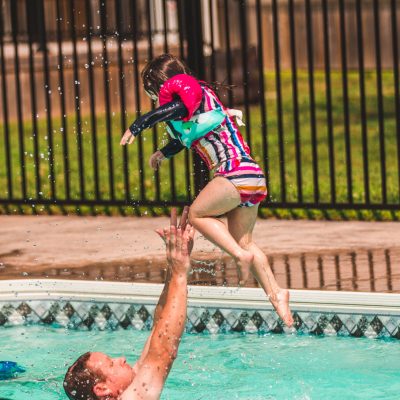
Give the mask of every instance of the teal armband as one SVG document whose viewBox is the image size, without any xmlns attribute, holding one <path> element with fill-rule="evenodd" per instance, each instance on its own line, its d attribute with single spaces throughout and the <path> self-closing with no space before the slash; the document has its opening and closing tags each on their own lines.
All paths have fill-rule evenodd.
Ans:
<svg viewBox="0 0 400 400">
<path fill-rule="evenodd" d="M 216 128 L 223 122 L 227 115 L 220 109 L 217 109 L 195 115 L 187 122 L 176 120 L 169 121 L 175 132 L 181 136 L 179 138 L 185 147 L 190 148 L 193 142 L 203 137 L 208 133 Z M 174 138 L 177 136 L 172 133 L 172 130 L 167 128 L 170 135 Z"/>
</svg>

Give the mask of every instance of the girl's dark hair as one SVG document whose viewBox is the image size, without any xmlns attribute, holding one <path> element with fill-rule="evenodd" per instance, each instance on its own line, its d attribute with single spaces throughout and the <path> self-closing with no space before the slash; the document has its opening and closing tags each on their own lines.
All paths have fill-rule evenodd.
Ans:
<svg viewBox="0 0 400 400">
<path fill-rule="evenodd" d="M 180 74 L 184 74 L 193 75 L 193 74 L 189 67 L 182 61 L 176 57 L 170 54 L 163 54 L 148 62 L 142 71 L 141 75 L 145 91 L 152 95 L 158 96 L 159 91 L 162 84 L 173 76 Z"/>
<path fill-rule="evenodd" d="M 170 54 L 166 53 L 159 56 L 148 62 L 142 71 L 141 75 L 145 91 L 154 96 L 158 96 L 160 88 L 165 81 L 178 74 L 187 74 L 193 76 L 195 75 L 186 64 L 178 58 Z M 227 85 L 223 83 L 215 82 L 210 83 L 201 81 L 202 83 L 217 92 L 221 89 L 229 90 L 233 88 L 233 85 Z"/>
</svg>

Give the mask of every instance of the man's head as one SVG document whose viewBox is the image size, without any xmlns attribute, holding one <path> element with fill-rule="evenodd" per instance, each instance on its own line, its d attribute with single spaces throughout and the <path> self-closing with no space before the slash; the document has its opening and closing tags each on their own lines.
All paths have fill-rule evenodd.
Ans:
<svg viewBox="0 0 400 400">
<path fill-rule="evenodd" d="M 66 373 L 64 381 L 64 389 L 68 397 L 74 400 L 83 399 L 87 400 L 110 399 L 117 399 L 120 394 L 128 387 L 133 380 L 134 376 L 133 368 L 127 363 L 125 357 L 115 358 L 111 358 L 103 353 L 97 352 L 88 352 L 79 357 Z"/>
</svg>

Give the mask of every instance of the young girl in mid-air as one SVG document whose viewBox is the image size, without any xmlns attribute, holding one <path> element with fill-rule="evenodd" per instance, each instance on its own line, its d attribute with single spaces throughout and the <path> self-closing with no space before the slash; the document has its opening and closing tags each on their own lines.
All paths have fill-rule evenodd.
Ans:
<svg viewBox="0 0 400 400">
<path fill-rule="evenodd" d="M 245 283 L 251 271 L 263 288 L 281 319 L 290 327 L 294 322 L 289 308 L 289 291 L 279 287 L 271 270 L 266 256 L 252 240 L 252 232 L 256 221 L 259 203 L 267 196 L 266 181 L 262 170 L 250 155 L 250 149 L 243 139 L 235 122 L 235 117 L 240 117 L 240 112 L 226 108 L 207 83 L 197 80 L 186 65 L 175 56 L 164 54 L 150 61 L 141 72 L 145 91 L 153 101 L 159 101 L 159 107 L 137 119 L 124 134 L 120 145 L 131 144 L 140 132 L 162 121 L 166 122 L 168 131 L 172 139 L 167 145 L 152 155 L 150 159 L 151 166 L 156 169 L 163 159 L 170 158 L 186 147 L 195 150 L 214 173 L 214 177 L 199 194 L 190 207 L 189 216 L 190 223 L 209 240 L 233 257 L 238 267 L 240 286 Z M 224 214 L 227 216 L 227 226 L 216 217 Z"/>
</svg>

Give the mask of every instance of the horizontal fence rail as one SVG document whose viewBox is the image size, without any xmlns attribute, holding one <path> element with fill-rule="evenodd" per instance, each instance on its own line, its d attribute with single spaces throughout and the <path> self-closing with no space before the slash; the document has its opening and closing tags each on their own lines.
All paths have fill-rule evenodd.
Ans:
<svg viewBox="0 0 400 400">
<path fill-rule="evenodd" d="M 227 84 L 218 92 L 226 106 L 243 109 L 245 124 L 241 132 L 251 148 L 253 156 L 265 170 L 269 194 L 262 206 L 268 208 L 400 210 L 400 106 L 399 49 L 400 0 L 195 0 L 189 2 L 179 0 L 0 0 L 0 202 L 3 206 L 28 205 L 35 208 L 56 204 L 62 206 L 134 206 L 164 206 L 188 204 L 207 181 L 204 165 L 187 150 L 162 164 L 160 171 L 153 171 L 148 164 L 150 155 L 169 140 L 162 125 L 144 133 L 128 148 L 118 146 L 120 135 L 135 118 L 154 107 L 143 91 L 139 73 L 147 61 L 164 52 L 170 52 L 186 60 L 200 79 Z"/>
</svg>

